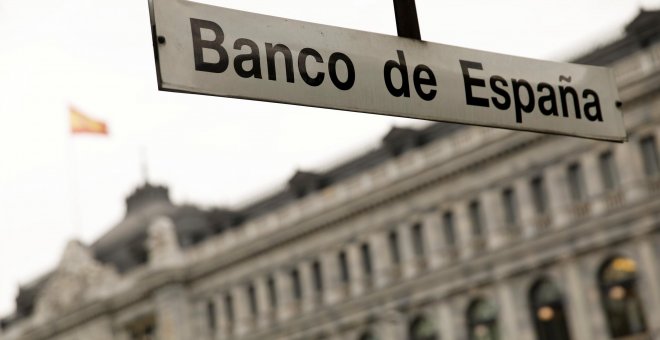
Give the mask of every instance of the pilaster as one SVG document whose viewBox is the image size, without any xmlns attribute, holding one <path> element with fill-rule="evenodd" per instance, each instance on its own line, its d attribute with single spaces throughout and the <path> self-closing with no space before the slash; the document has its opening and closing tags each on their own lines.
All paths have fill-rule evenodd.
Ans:
<svg viewBox="0 0 660 340">
<path fill-rule="evenodd" d="M 566 227 L 570 221 L 570 217 L 567 204 L 570 200 L 567 190 L 566 176 L 565 173 L 566 169 L 564 164 L 561 163 L 550 166 L 547 170 L 546 180 L 550 212 L 549 212 L 552 217 L 552 227 L 558 229 Z"/>
<path fill-rule="evenodd" d="M 254 281 L 255 292 L 258 303 L 258 316 L 257 323 L 258 327 L 263 328 L 271 325 L 273 320 L 275 311 L 272 306 L 268 291 L 267 277 L 263 276 L 258 276 Z"/>
<path fill-rule="evenodd" d="M 412 242 L 413 241 L 411 229 L 412 225 L 410 222 L 403 222 L 398 225 L 397 230 L 399 237 L 399 246 L 401 258 L 401 272 L 402 276 L 407 278 L 412 277 L 416 274 L 416 258 Z"/>
<path fill-rule="evenodd" d="M 278 301 L 278 313 L 277 313 L 279 321 L 285 321 L 291 318 L 293 313 L 292 305 L 294 301 L 293 302 L 292 286 L 291 279 L 288 272 L 283 269 L 279 269 L 274 273 L 274 277 L 276 284 L 276 289 Z"/>
<path fill-rule="evenodd" d="M 596 200 L 605 194 L 599 162 L 599 153 L 589 152 L 582 157 L 582 162 L 584 170 L 584 176 L 587 195 L 587 200 L 590 202 L 592 213 L 597 214 L 604 212 L 607 208 L 604 200 Z"/>
<path fill-rule="evenodd" d="M 474 252 L 472 246 L 474 242 L 474 237 L 468 209 L 467 202 L 463 202 L 462 204 L 458 204 L 454 210 L 455 218 L 455 222 L 456 242 L 460 259 L 461 258 L 466 259 L 472 257 Z"/>
<path fill-rule="evenodd" d="M 249 302 L 247 290 L 247 286 L 245 284 L 241 284 L 236 286 L 232 290 L 232 294 L 234 302 L 233 304 L 235 317 L 235 334 L 240 337 L 248 332 L 251 326 L 252 322 L 252 316 L 249 309 Z"/>
<path fill-rule="evenodd" d="M 185 288 L 182 284 L 171 284 L 159 289 L 155 293 L 156 317 L 156 328 L 157 338 L 163 340 L 186 340 L 191 338 L 190 327 L 191 323 L 190 316 L 191 310 Z"/>
<path fill-rule="evenodd" d="M 364 290 L 365 285 L 364 284 L 367 277 L 365 274 L 364 267 L 362 263 L 361 243 L 352 242 L 345 247 L 345 249 L 349 270 L 349 291 L 352 296 L 360 296 Z"/>
<path fill-rule="evenodd" d="M 537 234 L 539 227 L 536 222 L 537 216 L 534 205 L 530 184 L 530 179 L 525 177 L 517 179 L 513 184 L 513 187 L 516 193 L 518 210 L 519 215 L 518 218 L 518 223 L 520 230 L 520 237 L 527 239 Z"/>
<path fill-rule="evenodd" d="M 660 279 L 657 259 L 653 247 L 652 239 L 646 238 L 637 242 L 636 248 L 639 255 L 640 263 L 638 273 L 640 294 L 642 302 L 642 307 L 644 311 L 647 323 L 648 333 L 653 334 L 660 335 Z"/>
<path fill-rule="evenodd" d="M 589 321 L 587 317 L 589 311 L 586 306 L 587 302 L 586 295 L 584 294 L 585 290 L 580 274 L 577 261 L 576 259 L 570 259 L 564 263 L 563 269 L 566 279 L 567 279 L 564 288 L 565 293 L 564 306 L 567 312 L 567 316 L 568 326 L 572 334 L 572 338 L 579 340 L 589 340 L 593 338 Z"/>
<path fill-rule="evenodd" d="M 495 249 L 500 248 L 508 242 L 509 231 L 507 230 L 507 226 L 504 221 L 503 207 L 501 197 L 501 188 L 489 189 L 482 193 L 480 197 L 482 208 L 482 215 L 484 244 L 486 248 Z"/>
<path fill-rule="evenodd" d="M 633 135 L 628 142 L 616 146 L 617 152 L 614 153 L 616 163 L 624 166 L 618 167 L 621 183 L 621 187 L 625 189 L 624 194 L 626 200 L 633 202 L 645 197 L 647 190 L 645 185 L 646 179 L 639 144 L 639 136 Z"/>
<path fill-rule="evenodd" d="M 324 296 L 325 304 L 332 304 L 342 299 L 345 294 L 345 287 L 340 281 L 338 254 L 338 250 L 333 249 L 323 251 L 320 258 L 324 281 L 326 294 Z"/>
<path fill-rule="evenodd" d="M 518 329 L 516 324 L 518 311 L 516 310 L 511 286 L 509 282 L 505 280 L 496 284 L 499 306 L 498 318 L 501 320 L 501 339 L 514 340 L 519 339 L 518 334 Z"/>
<path fill-rule="evenodd" d="M 393 266 L 389 247 L 388 231 L 380 231 L 369 235 L 370 244 L 372 245 L 373 278 L 374 286 L 378 288 L 385 287 L 392 279 L 391 271 Z"/>
<path fill-rule="evenodd" d="M 456 333 L 454 329 L 453 314 L 450 305 L 448 301 L 443 301 L 438 304 L 437 309 L 437 320 L 436 324 L 438 324 L 440 329 L 439 328 L 440 339 L 456 339 Z"/>
<path fill-rule="evenodd" d="M 379 322 L 378 327 L 375 327 L 374 332 L 376 332 L 377 338 L 379 340 L 396 340 L 407 339 L 408 335 L 406 331 L 407 327 L 407 320 L 404 315 L 399 312 L 392 310 L 383 313 Z"/>
<path fill-rule="evenodd" d="M 302 295 L 301 308 L 303 312 L 310 312 L 314 310 L 315 306 L 315 295 L 316 291 L 314 287 L 313 278 L 312 267 L 312 263 L 308 261 L 304 261 L 299 267 Z"/>
<path fill-rule="evenodd" d="M 422 222 L 422 227 L 424 236 L 424 246 L 426 250 L 425 255 L 429 268 L 439 268 L 446 260 L 442 255 L 443 246 L 442 225 L 441 216 L 437 210 L 432 210 L 427 212 L 423 215 Z"/>
</svg>

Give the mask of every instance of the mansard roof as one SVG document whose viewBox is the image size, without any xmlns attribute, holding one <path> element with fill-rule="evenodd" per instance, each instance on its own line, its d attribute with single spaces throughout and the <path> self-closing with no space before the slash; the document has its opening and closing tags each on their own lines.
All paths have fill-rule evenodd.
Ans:
<svg viewBox="0 0 660 340">
<path fill-rule="evenodd" d="M 610 64 L 627 56 L 647 46 L 656 41 L 660 40 L 660 10 L 647 11 L 642 9 L 633 21 L 628 24 L 625 28 L 625 35 L 621 38 L 604 46 L 598 48 L 588 53 L 573 60 L 576 63 L 603 66 Z"/>
<path fill-rule="evenodd" d="M 289 189 L 293 192 L 296 197 L 302 197 L 312 192 L 320 189 L 330 184 L 324 174 L 306 171 L 297 170 L 293 177 L 288 181 L 288 185 Z"/>
<path fill-rule="evenodd" d="M 177 234 L 180 245 L 184 247 L 194 244 L 214 233 L 206 211 L 191 205 L 174 205 L 169 198 L 168 189 L 163 186 L 156 186 L 146 183 L 137 189 L 126 199 L 126 214 L 123 220 L 92 244 L 92 248 L 97 259 L 103 262 L 112 262 L 120 272 L 126 271 L 147 261 L 147 253 L 145 244 L 149 225 L 156 217 L 165 216 L 170 217 L 177 227 Z"/>
</svg>

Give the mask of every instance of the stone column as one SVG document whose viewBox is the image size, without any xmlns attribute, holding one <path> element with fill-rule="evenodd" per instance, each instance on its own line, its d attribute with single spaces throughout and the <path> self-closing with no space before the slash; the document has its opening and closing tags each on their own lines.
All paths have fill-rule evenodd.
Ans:
<svg viewBox="0 0 660 340">
<path fill-rule="evenodd" d="M 217 320 L 217 328 L 215 334 L 216 338 L 223 340 L 228 338 L 233 330 L 231 330 L 232 325 L 229 321 L 227 314 L 227 308 L 225 304 L 225 294 L 214 294 L 212 298 L 215 303 L 216 308 Z"/>
<path fill-rule="evenodd" d="M 466 215 L 469 227 L 468 229 L 470 233 L 471 237 L 470 247 L 473 255 L 484 253 L 487 249 L 496 245 L 497 241 L 493 242 L 496 231 L 498 215 L 499 211 L 494 208 L 495 201 L 491 195 L 491 192 L 485 192 L 474 198 L 479 204 L 480 210 L 481 234 L 477 236 L 474 232 L 474 229 L 470 215 L 470 210 L 469 206 L 472 200 L 467 203 L 466 210 Z"/>
<path fill-rule="evenodd" d="M 591 325 L 591 321 L 588 316 L 589 312 L 588 304 L 590 300 L 580 272 L 579 263 L 577 259 L 571 258 L 564 265 L 564 271 L 566 279 L 564 304 L 567 314 L 567 321 L 573 337 L 577 340 L 589 340 L 594 339 Z"/>
<path fill-rule="evenodd" d="M 457 248 L 459 257 L 465 259 L 472 257 L 473 253 L 472 245 L 474 237 L 473 237 L 471 221 L 470 220 L 467 202 L 463 202 L 460 204 L 456 205 L 454 210 L 455 218 L 455 227 Z"/>
<path fill-rule="evenodd" d="M 498 283 L 496 287 L 499 305 L 498 319 L 500 320 L 501 328 L 500 332 L 502 339 L 513 340 L 518 340 L 517 315 L 518 311 L 516 309 L 512 291 L 510 284 L 507 280 L 505 280 Z"/>
<path fill-rule="evenodd" d="M 278 297 L 278 319 L 281 321 L 285 321 L 292 317 L 293 310 L 292 307 L 293 302 L 292 285 L 289 270 L 280 269 L 274 273 L 274 277 L 276 284 L 276 289 Z"/>
<path fill-rule="evenodd" d="M 315 309 L 315 300 L 316 290 L 314 286 L 312 267 L 312 261 L 305 261 L 299 266 L 300 280 L 302 292 L 302 312 L 309 312 Z"/>
<path fill-rule="evenodd" d="M 262 276 L 255 278 L 254 282 L 255 292 L 256 298 L 258 302 L 258 315 L 257 324 L 259 328 L 263 328 L 268 326 L 271 322 L 273 315 L 274 311 L 272 307 L 267 284 L 267 276 Z"/>
<path fill-rule="evenodd" d="M 624 192 L 625 199 L 631 201 L 637 201 L 646 196 L 645 173 L 639 142 L 639 136 L 633 135 L 629 141 L 615 146 L 614 156 L 617 164 L 617 168 L 621 182 L 621 187 Z"/>
<path fill-rule="evenodd" d="M 378 327 L 374 327 L 374 331 L 378 340 L 400 340 L 408 338 L 407 329 L 407 320 L 404 315 L 394 310 L 390 310 L 383 313 L 380 321 Z"/>
<path fill-rule="evenodd" d="M 372 248 L 373 278 L 374 286 L 378 288 L 385 287 L 390 282 L 391 276 L 392 261 L 389 246 L 389 231 L 380 231 L 370 235 L 369 237 Z"/>
<path fill-rule="evenodd" d="M 515 321 L 518 340 L 537 340 L 534 327 L 533 321 L 530 315 L 530 311 L 529 288 L 530 290 L 529 282 L 523 282 L 523 280 L 512 280 L 511 285 L 512 298 L 515 310 L 517 311 Z"/>
<path fill-rule="evenodd" d="M 185 288 L 182 284 L 171 284 L 159 289 L 155 293 L 156 326 L 157 338 L 163 340 L 185 340 L 193 338 L 190 328 L 191 323 L 190 316 L 191 311 L 187 294 Z"/>
<path fill-rule="evenodd" d="M 591 321 L 593 338 L 598 339 L 605 339 L 609 338 L 609 331 L 608 324 L 602 304 L 597 273 L 602 263 L 592 264 L 590 266 L 586 266 L 579 263 L 579 274 L 584 285 L 584 289 L 583 294 L 585 294 L 587 299 L 587 316 Z"/>
<path fill-rule="evenodd" d="M 552 228 L 565 228 L 569 222 L 571 217 L 568 210 L 568 206 L 567 202 L 571 202 L 567 190 L 566 176 L 565 173 L 566 169 L 563 163 L 548 167 L 546 174 L 546 187 L 548 192 L 549 208 L 549 213 L 552 218 Z"/>
<path fill-rule="evenodd" d="M 484 244 L 486 248 L 497 249 L 509 242 L 509 238 L 508 225 L 505 225 L 504 218 L 503 207 L 501 197 L 501 191 L 492 189 L 481 194 L 480 200 L 482 207 L 483 237 L 485 242 Z M 475 249 L 477 251 L 481 250 Z"/>
<path fill-rule="evenodd" d="M 530 178 L 521 178 L 514 182 L 513 187 L 516 194 L 519 217 L 518 215 L 518 225 L 520 229 L 520 236 L 523 238 L 530 238 L 538 233 L 538 227 L 536 222 L 537 216 L 534 205 L 530 184 Z"/>
<path fill-rule="evenodd" d="M 583 170 L 587 195 L 587 201 L 591 201 L 591 213 L 596 214 L 604 212 L 607 208 L 604 199 L 604 189 L 602 179 L 602 175 L 599 164 L 599 154 L 589 153 L 582 158 Z M 598 200 L 594 200 L 594 198 L 599 198 Z"/>
<path fill-rule="evenodd" d="M 197 301 L 192 305 L 191 318 L 192 323 L 191 326 L 191 334 L 193 334 L 195 338 L 202 340 L 215 340 L 214 334 L 215 330 L 210 327 L 209 320 L 208 306 L 209 300 L 202 299 Z M 217 322 L 216 327 L 217 329 Z"/>
<path fill-rule="evenodd" d="M 439 328 L 438 332 L 440 336 L 439 339 L 457 339 L 456 333 L 454 329 L 453 314 L 450 305 L 448 301 L 441 301 L 437 307 L 437 320 L 436 324 L 438 324 Z"/>
<path fill-rule="evenodd" d="M 648 333 L 660 336 L 660 280 L 658 263 L 653 246 L 652 239 L 647 238 L 638 241 L 636 247 L 639 254 L 640 262 L 638 268 L 638 282 L 642 306 L 647 323 Z"/>
<path fill-rule="evenodd" d="M 347 256 L 349 271 L 349 291 L 351 295 L 356 296 L 360 295 L 364 290 L 364 285 L 366 277 L 362 260 L 361 242 L 359 243 L 352 242 L 345 248 L 345 252 Z"/>
<path fill-rule="evenodd" d="M 415 276 L 417 272 L 417 260 L 414 248 L 411 227 L 412 229 L 412 224 L 408 222 L 399 225 L 397 229 L 399 237 L 399 243 L 401 259 L 401 264 L 402 276 L 407 278 Z"/>
<path fill-rule="evenodd" d="M 425 254 L 429 268 L 438 268 L 447 260 L 442 255 L 443 246 L 442 223 L 440 213 L 435 209 L 425 213 L 422 219 L 423 234 L 425 235 L 424 240 Z"/>
<path fill-rule="evenodd" d="M 252 316 L 250 311 L 247 287 L 245 284 L 240 284 L 232 289 L 233 300 L 235 320 L 235 335 L 240 336 L 246 334 L 250 330 L 251 326 Z"/>
<path fill-rule="evenodd" d="M 340 283 L 339 264 L 337 257 L 339 252 L 335 249 L 330 249 L 322 252 L 320 259 L 324 282 L 324 291 L 325 289 L 324 299 L 326 304 L 332 304 L 343 298 L 343 285 Z"/>
<path fill-rule="evenodd" d="M 588 153 L 582 157 L 581 162 L 583 166 L 587 195 L 588 199 L 589 199 L 602 193 L 604 190 L 602 179 L 602 175 L 600 170 L 599 159 L 600 154 L 592 153 Z"/>
</svg>

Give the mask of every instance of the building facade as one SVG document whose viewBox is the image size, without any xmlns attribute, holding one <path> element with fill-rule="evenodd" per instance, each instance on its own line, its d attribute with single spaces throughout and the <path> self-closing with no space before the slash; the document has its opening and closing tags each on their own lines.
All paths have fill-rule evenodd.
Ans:
<svg viewBox="0 0 660 340">
<path fill-rule="evenodd" d="M 579 58 L 574 62 L 612 66 L 618 83 L 629 141 L 622 144 L 470 126 L 435 124 L 419 129 L 394 128 L 383 138 L 381 146 L 324 172 L 297 172 L 281 191 L 238 209 L 203 209 L 170 203 L 167 188 L 145 184 L 128 197 L 126 218 L 92 245 L 70 241 L 57 268 L 20 289 L 15 313 L 1 320 L 0 339 L 199 340 L 257 339 L 466 340 L 660 339 L 660 48 L 660 12 L 642 12 L 626 28 L 626 36 Z"/>
</svg>

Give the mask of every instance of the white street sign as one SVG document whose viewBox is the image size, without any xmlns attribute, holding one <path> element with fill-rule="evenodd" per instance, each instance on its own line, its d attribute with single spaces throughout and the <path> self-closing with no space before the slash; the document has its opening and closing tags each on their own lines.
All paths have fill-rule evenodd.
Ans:
<svg viewBox="0 0 660 340">
<path fill-rule="evenodd" d="M 431 120 L 567 135 L 622 142 L 626 137 L 621 113 L 616 104 L 619 99 L 613 73 L 608 68 L 536 60 L 336 27 L 303 22 L 239 11 L 183 0 L 151 0 L 151 18 L 159 86 L 161 90 L 267 101 Z"/>
</svg>

